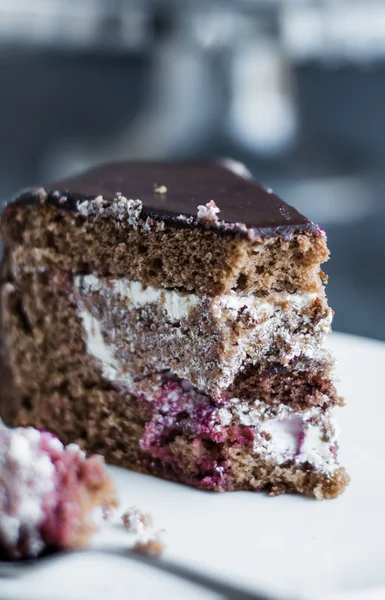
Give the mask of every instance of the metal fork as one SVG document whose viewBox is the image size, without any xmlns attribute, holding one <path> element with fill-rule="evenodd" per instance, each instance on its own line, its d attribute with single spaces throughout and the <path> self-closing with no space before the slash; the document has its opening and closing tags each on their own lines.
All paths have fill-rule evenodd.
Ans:
<svg viewBox="0 0 385 600">
<path fill-rule="evenodd" d="M 155 559 L 137 553 L 132 550 L 124 548 L 112 548 L 107 550 L 90 549 L 82 551 L 76 551 L 77 554 L 82 552 L 113 555 L 121 557 L 123 556 L 132 560 L 142 563 L 190 582 L 200 587 L 220 594 L 229 600 L 275 600 L 272 596 L 263 592 L 257 593 L 251 591 L 242 586 L 235 585 L 231 583 L 223 581 L 214 576 L 200 572 L 193 568 L 183 566 L 163 558 Z M 61 560 L 64 555 L 72 554 L 75 552 L 63 552 L 52 554 L 35 559 L 9 562 L 0 561 L 0 578 L 19 578 L 34 570 L 49 567 L 53 562 Z"/>
</svg>

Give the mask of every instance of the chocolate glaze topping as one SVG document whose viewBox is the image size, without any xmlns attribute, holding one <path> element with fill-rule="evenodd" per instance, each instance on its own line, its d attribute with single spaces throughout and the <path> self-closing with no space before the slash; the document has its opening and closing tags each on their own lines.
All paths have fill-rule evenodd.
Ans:
<svg viewBox="0 0 385 600">
<path fill-rule="evenodd" d="M 280 235 L 286 237 L 297 231 L 320 231 L 318 227 L 312 224 L 294 208 L 282 201 L 278 196 L 259 185 L 253 179 L 241 176 L 220 163 L 133 163 L 127 162 L 101 166 L 69 179 L 49 184 L 44 187 L 48 195 L 44 203 L 66 210 L 77 212 L 82 201 L 100 196 L 112 202 L 118 193 L 129 199 L 139 199 L 143 202 L 142 216 L 164 221 L 166 225 L 177 227 L 192 227 L 201 226 L 213 228 L 213 224 L 200 222 L 197 218 L 198 205 L 205 205 L 213 200 L 219 209 L 218 218 L 222 225 L 215 227 L 218 233 L 240 235 L 252 233 L 252 237 L 260 236 L 265 237 Z M 28 205 L 42 203 L 41 190 L 27 190 L 16 199 L 16 203 Z M 234 227 L 234 223 L 246 225 L 245 229 Z M 180 219 L 181 214 L 188 219 Z"/>
</svg>

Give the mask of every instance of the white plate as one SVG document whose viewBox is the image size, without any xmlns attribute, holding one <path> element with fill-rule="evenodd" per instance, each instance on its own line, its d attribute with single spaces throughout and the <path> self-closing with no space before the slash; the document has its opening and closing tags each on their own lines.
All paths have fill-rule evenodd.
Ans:
<svg viewBox="0 0 385 600">
<path fill-rule="evenodd" d="M 167 559 L 186 565 L 257 592 L 269 592 L 278 598 L 308 598 L 312 600 L 385 599 L 385 397 L 383 385 L 385 370 L 385 344 L 342 334 L 332 334 L 331 345 L 338 360 L 337 374 L 341 380 L 339 388 L 348 405 L 337 412 L 342 429 L 340 458 L 351 476 L 351 484 L 343 495 L 335 500 L 321 502 L 297 496 L 281 496 L 273 498 L 250 492 L 237 492 L 221 494 L 205 492 L 116 468 L 110 468 L 118 487 L 122 509 L 135 505 L 152 512 L 157 525 L 166 529 Z M 167 577 L 147 567 L 133 566 L 131 560 L 90 554 L 85 556 L 62 557 L 62 567 L 56 566 L 56 572 L 41 569 L 32 586 L 29 578 L 16 582 L 0 580 L 1 597 L 35 598 L 59 598 L 59 594 L 47 596 L 42 593 L 54 580 L 56 590 L 65 589 L 64 596 L 69 600 L 104 600 L 108 598 L 152 598 L 168 598 L 195 597 L 196 589 L 192 590 L 189 585 Z M 111 525 L 95 537 L 95 547 L 128 544 L 126 531 Z M 78 586 L 70 586 L 71 578 L 82 583 L 80 592 Z M 198 598 L 214 597 L 199 593 Z"/>
</svg>

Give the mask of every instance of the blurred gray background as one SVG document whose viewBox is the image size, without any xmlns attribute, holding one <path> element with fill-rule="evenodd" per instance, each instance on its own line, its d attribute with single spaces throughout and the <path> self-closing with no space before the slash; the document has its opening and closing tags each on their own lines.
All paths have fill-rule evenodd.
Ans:
<svg viewBox="0 0 385 600">
<path fill-rule="evenodd" d="M 385 340 L 385 193 L 385 1 L 245 0 L 0 0 L 0 197 L 3 204 L 21 188 L 66 175 L 103 161 L 125 158 L 142 159 L 204 158 L 230 156 L 245 163 L 256 177 L 327 230 L 332 257 L 325 269 L 330 277 L 328 299 L 336 312 L 334 329 Z"/>
</svg>

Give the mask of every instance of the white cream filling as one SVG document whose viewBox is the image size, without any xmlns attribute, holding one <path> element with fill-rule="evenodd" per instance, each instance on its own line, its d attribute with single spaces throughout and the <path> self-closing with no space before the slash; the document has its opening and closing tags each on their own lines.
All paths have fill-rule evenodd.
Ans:
<svg viewBox="0 0 385 600">
<path fill-rule="evenodd" d="M 335 460 L 330 451 L 330 445 L 336 443 L 338 438 L 338 429 L 334 419 L 332 421 L 334 432 L 333 439 L 326 442 L 322 440 L 322 432 L 320 432 L 320 428 L 314 425 L 308 425 L 306 431 L 303 443 L 301 447 L 300 458 L 301 462 L 308 462 L 321 470 L 333 470 L 337 465 Z"/>
<path fill-rule="evenodd" d="M 119 362 L 115 355 L 116 349 L 115 344 L 107 344 L 104 339 L 102 333 L 101 325 L 100 321 L 93 316 L 89 311 L 83 309 L 78 313 L 82 321 L 84 330 L 86 334 L 86 340 L 87 352 L 97 360 L 101 368 L 103 377 L 110 381 L 118 381 L 127 385 L 131 383 L 132 379 L 128 373 L 123 373 Z"/>
<path fill-rule="evenodd" d="M 212 304 L 216 315 L 219 319 L 223 310 L 228 310 L 233 313 L 235 318 L 240 310 L 246 308 L 250 311 L 254 311 L 260 313 L 266 313 L 271 316 L 274 312 L 282 310 L 279 302 L 256 297 L 252 294 L 243 295 L 239 295 L 232 291 L 230 294 L 220 296 L 212 300 Z M 280 302 L 288 302 L 290 306 L 299 311 L 310 305 L 317 297 L 316 293 L 306 293 L 302 294 L 284 294 L 279 297 Z"/>
<path fill-rule="evenodd" d="M 273 448 L 275 454 L 282 458 L 292 458 L 297 454 L 299 445 L 299 438 L 303 429 L 303 419 L 299 416 L 294 416 L 292 417 L 281 420 L 275 419 L 270 419 L 261 424 L 262 431 L 270 435 Z"/>
<path fill-rule="evenodd" d="M 301 416 L 294 416 L 289 419 L 280 420 L 272 419 L 261 424 L 261 430 L 271 435 L 271 437 L 269 441 L 263 440 L 262 452 L 270 456 L 277 462 L 281 463 L 287 460 L 293 460 L 300 464 L 308 462 L 319 470 L 327 472 L 332 471 L 336 468 L 336 462 L 331 452 L 330 447 L 336 439 L 325 441 L 323 439 L 323 429 L 318 425 L 314 425 L 302 419 Z M 260 440 L 255 443 L 254 451 L 258 451 Z"/>
<path fill-rule="evenodd" d="M 269 406 L 257 400 L 254 408 L 235 398 L 231 400 L 231 409 L 225 407 L 218 410 L 218 419 L 222 426 L 228 426 L 234 419 L 242 425 L 256 428 L 257 434 L 253 452 L 280 464 L 288 460 L 294 460 L 299 464 L 308 462 L 326 473 L 336 468 L 336 463 L 330 451 L 333 440 L 323 441 L 323 426 L 310 422 L 317 413 L 317 408 L 298 415 L 284 407 L 280 411 L 276 418 L 269 418 L 268 414 Z M 168 290 L 159 290 L 150 286 L 144 289 L 140 283 L 117 280 L 110 285 L 113 292 L 127 298 L 136 307 L 161 301 L 169 317 L 176 320 L 188 315 L 192 308 L 201 301 L 195 294 L 185 294 Z M 86 335 L 87 350 L 100 364 L 103 376 L 109 381 L 117 381 L 127 386 L 133 382 L 128 373 L 123 372 L 119 361 L 116 357 L 116 346 L 112 343 L 106 343 L 103 337 L 101 322 L 83 307 L 79 312 Z M 271 302 L 249 296 L 238 296 L 233 294 L 216 299 L 217 305 L 228 306 L 231 311 L 235 311 L 234 319 L 241 308 L 259 304 L 259 310 L 270 313 L 278 308 Z M 106 284 L 93 276 L 86 276 L 81 282 L 82 290 L 87 293 L 101 290 Z M 294 295 L 290 301 L 300 308 L 306 306 L 314 300 L 315 294 Z"/>
<path fill-rule="evenodd" d="M 259 298 L 251 294 L 239 295 L 234 292 L 216 297 L 200 297 L 195 294 L 146 286 L 126 278 L 103 279 L 93 275 L 75 276 L 75 287 L 79 293 L 78 313 L 82 320 L 87 336 L 87 351 L 101 363 L 104 377 L 111 380 L 126 382 L 130 380 L 122 370 L 122 365 L 116 358 L 115 340 L 121 332 L 113 330 L 108 333 L 109 343 L 104 340 L 102 333 L 105 324 L 103 318 L 99 321 L 91 314 L 82 299 L 94 293 L 98 294 L 114 307 L 117 301 L 121 302 L 122 320 L 124 313 L 134 309 L 163 310 L 164 323 L 178 323 L 189 318 L 193 311 L 199 311 L 202 318 L 209 319 L 217 336 L 235 335 L 235 341 L 219 365 L 222 374 L 218 381 L 218 388 L 224 388 L 228 386 L 241 366 L 246 361 L 252 363 L 269 353 L 272 345 L 278 343 L 282 350 L 279 358 L 284 365 L 300 354 L 313 359 L 319 351 L 322 340 L 330 331 L 331 311 L 307 331 L 295 325 L 295 319 L 300 324 L 309 320 L 304 309 L 317 299 L 317 294 L 282 294 L 274 299 Z M 176 374 L 189 380 L 194 372 L 195 384 L 204 390 L 207 386 L 207 372 L 194 370 L 194 354 L 190 364 L 182 364 Z M 183 335 L 181 329 L 171 327 L 162 334 L 165 351 L 163 368 L 167 368 L 170 358 L 167 354 L 167 345 Z M 128 328 L 126 334 L 127 349 L 135 353 L 135 329 Z M 197 352 L 197 358 L 210 349 L 210 336 L 206 334 L 201 337 L 201 351 Z M 243 326 L 235 334 L 236 322 L 243 317 Z M 286 316 L 289 311 L 294 311 L 294 317 Z M 153 357 L 159 367 L 159 357 Z M 298 331 L 292 331 L 293 325 Z M 190 340 L 186 338 L 187 345 Z"/>
<path fill-rule="evenodd" d="M 122 278 L 112 280 L 108 283 L 104 280 L 94 275 L 79 276 L 75 276 L 75 286 L 87 293 L 107 291 L 128 300 L 133 307 L 137 308 L 152 304 L 160 304 L 171 320 L 176 321 L 189 316 L 192 309 L 200 305 L 210 303 L 216 317 L 220 318 L 223 310 L 228 310 L 235 319 L 239 311 L 245 308 L 249 310 L 270 315 L 277 311 L 282 310 L 278 302 L 257 297 L 253 294 L 238 295 L 234 292 L 213 298 L 201 297 L 193 293 L 184 293 L 180 291 L 144 286 L 140 282 Z M 317 297 L 317 293 L 284 294 L 279 297 L 280 302 L 288 302 L 296 311 L 301 311 L 312 303 Z"/>
<path fill-rule="evenodd" d="M 199 297 L 195 294 L 188 294 L 173 290 L 168 290 L 149 286 L 145 287 L 140 282 L 131 280 L 125 278 L 121 278 L 111 281 L 110 293 L 121 296 L 130 302 L 135 309 L 150 304 L 161 304 L 168 316 L 173 322 L 189 316 L 191 309 L 199 303 Z M 101 279 L 93 275 L 75 277 L 75 284 L 78 288 L 82 288 L 86 292 L 100 292 L 106 288 L 106 283 Z"/>
<path fill-rule="evenodd" d="M 271 408 L 262 401 L 256 400 L 254 410 L 250 405 L 234 397 L 230 402 L 230 407 L 225 407 L 218 410 L 217 415 L 221 426 L 229 426 L 232 422 L 256 428 L 256 436 L 253 451 L 261 456 L 278 464 L 282 464 L 288 460 L 293 460 L 300 465 L 307 462 L 319 470 L 325 472 L 332 472 L 338 465 L 330 449 L 337 440 L 339 432 L 335 421 L 331 416 L 331 410 L 322 416 L 322 422 L 314 422 L 314 417 L 321 415 L 321 410 L 315 407 L 303 413 L 295 413 L 289 408 L 281 405 L 278 414 L 273 418 L 263 418 L 269 415 Z M 326 442 L 324 438 L 325 426 L 331 434 Z"/>
</svg>

